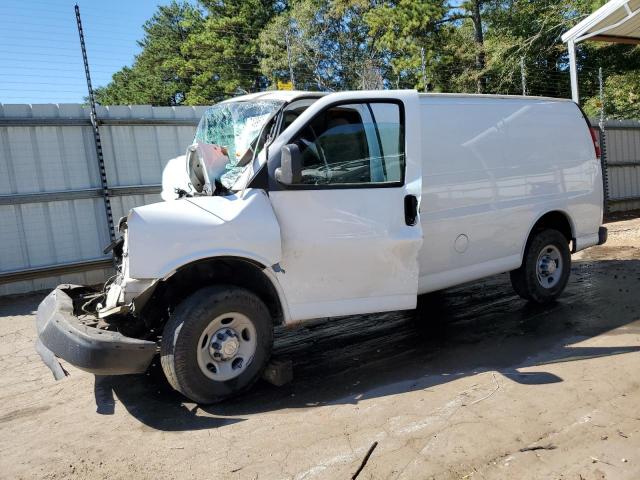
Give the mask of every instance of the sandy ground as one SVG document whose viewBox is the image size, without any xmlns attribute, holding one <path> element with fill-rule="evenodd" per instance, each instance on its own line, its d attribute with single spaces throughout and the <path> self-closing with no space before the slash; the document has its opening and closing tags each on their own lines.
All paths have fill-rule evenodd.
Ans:
<svg viewBox="0 0 640 480">
<path fill-rule="evenodd" d="M 530 306 L 512 294 L 507 275 L 453 289 L 431 298 L 431 317 L 418 327 L 407 312 L 323 321 L 307 328 L 277 333 L 276 355 L 293 359 L 295 380 L 280 389 L 262 382 L 249 394 L 230 403 L 200 409 L 167 389 L 156 369 L 143 376 L 96 378 L 66 365 L 72 376 L 56 383 L 34 350 L 34 311 L 42 295 L 0 300 L 0 478 L 90 479 L 171 478 L 258 479 L 350 479 L 374 441 L 378 443 L 358 479 L 491 479 L 640 479 L 640 219 L 609 223 L 610 243 L 574 256 L 573 275 L 566 293 L 558 303 L 544 308 Z"/>
</svg>

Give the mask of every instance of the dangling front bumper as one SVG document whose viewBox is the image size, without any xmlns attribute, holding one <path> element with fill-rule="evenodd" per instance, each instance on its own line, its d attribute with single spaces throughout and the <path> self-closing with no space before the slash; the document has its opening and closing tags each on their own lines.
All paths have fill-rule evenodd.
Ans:
<svg viewBox="0 0 640 480">
<path fill-rule="evenodd" d="M 109 331 L 86 325 L 75 315 L 73 299 L 86 290 L 86 287 L 65 284 L 57 287 L 42 301 L 38 308 L 36 322 L 38 337 L 36 348 L 43 361 L 52 371 L 57 380 L 67 373 L 61 368 L 56 356 L 81 369 L 98 375 L 116 375 L 142 373 L 146 371 L 157 351 L 157 344 L 154 342 L 127 337 L 117 332 Z"/>
</svg>

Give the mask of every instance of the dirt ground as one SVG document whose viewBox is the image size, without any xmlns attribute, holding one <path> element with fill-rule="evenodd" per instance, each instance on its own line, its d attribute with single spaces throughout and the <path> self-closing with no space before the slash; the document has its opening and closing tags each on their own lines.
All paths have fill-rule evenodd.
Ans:
<svg viewBox="0 0 640 480">
<path fill-rule="evenodd" d="M 357 479 L 630 479 L 640 477 L 640 218 L 609 223 L 610 237 L 608 244 L 574 256 L 573 272 L 568 289 L 558 304 L 542 308 L 530 306 L 513 294 L 507 275 L 445 291 L 430 300 L 432 327 L 416 326 L 408 312 L 365 316 L 320 322 L 306 328 L 277 333 L 276 355 L 293 359 L 295 380 L 280 389 L 262 381 L 251 393 L 226 404 L 200 408 L 168 390 L 156 368 L 146 375 L 98 378 L 65 365 L 72 375 L 56 383 L 34 350 L 34 311 L 43 295 L 0 300 L 0 478 L 164 479 L 177 478 L 254 479 L 350 479 L 374 442 L 379 442 Z"/>
</svg>

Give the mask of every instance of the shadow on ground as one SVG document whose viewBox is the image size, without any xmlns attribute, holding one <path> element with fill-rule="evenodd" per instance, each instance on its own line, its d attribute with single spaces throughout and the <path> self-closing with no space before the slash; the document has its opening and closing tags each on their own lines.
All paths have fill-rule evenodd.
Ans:
<svg viewBox="0 0 640 480">
<path fill-rule="evenodd" d="M 262 381 L 247 394 L 222 404 L 200 407 L 188 402 L 166 384 L 158 365 L 154 365 L 145 376 L 96 377 L 95 392 L 98 413 L 113 414 L 116 399 L 138 420 L 151 428 L 171 431 L 216 428 L 240 421 L 247 415 L 290 408 L 309 408 L 332 404 L 355 404 L 362 400 L 430 388 L 463 377 L 496 370 L 510 380 L 534 387 L 564 380 L 544 369 L 545 364 L 580 360 L 640 351 L 640 347 L 576 347 L 570 345 L 616 329 L 629 333 L 640 333 L 640 303 L 636 297 L 640 271 L 640 260 L 582 262 L 574 264 L 570 285 L 560 301 L 544 307 L 534 306 L 521 300 L 512 292 L 507 274 L 427 296 L 423 317 L 417 320 L 411 311 L 349 317 L 322 321 L 294 330 L 277 330 L 274 355 L 281 358 L 290 358 L 294 365 L 294 382 L 278 389 Z M 526 367 L 536 367 L 537 371 L 519 371 Z"/>
<path fill-rule="evenodd" d="M 40 302 L 48 295 L 49 291 L 20 295 L 11 295 L 3 297 L 0 297 L 0 310 L 3 316 L 31 315 L 35 313 Z"/>
</svg>

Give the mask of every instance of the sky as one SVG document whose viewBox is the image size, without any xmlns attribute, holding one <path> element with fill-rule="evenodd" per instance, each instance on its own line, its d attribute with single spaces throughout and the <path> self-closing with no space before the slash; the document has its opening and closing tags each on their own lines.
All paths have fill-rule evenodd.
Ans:
<svg viewBox="0 0 640 480">
<path fill-rule="evenodd" d="M 88 95 L 74 10 L 75 0 L 0 0 L 0 103 L 80 103 Z M 124 66 L 132 63 L 134 56 L 140 50 L 136 42 L 143 36 L 142 24 L 153 15 L 158 5 L 170 3 L 170 0 L 77 0 L 80 9 L 91 73 L 94 88 L 108 83 L 114 73 Z"/>
</svg>

